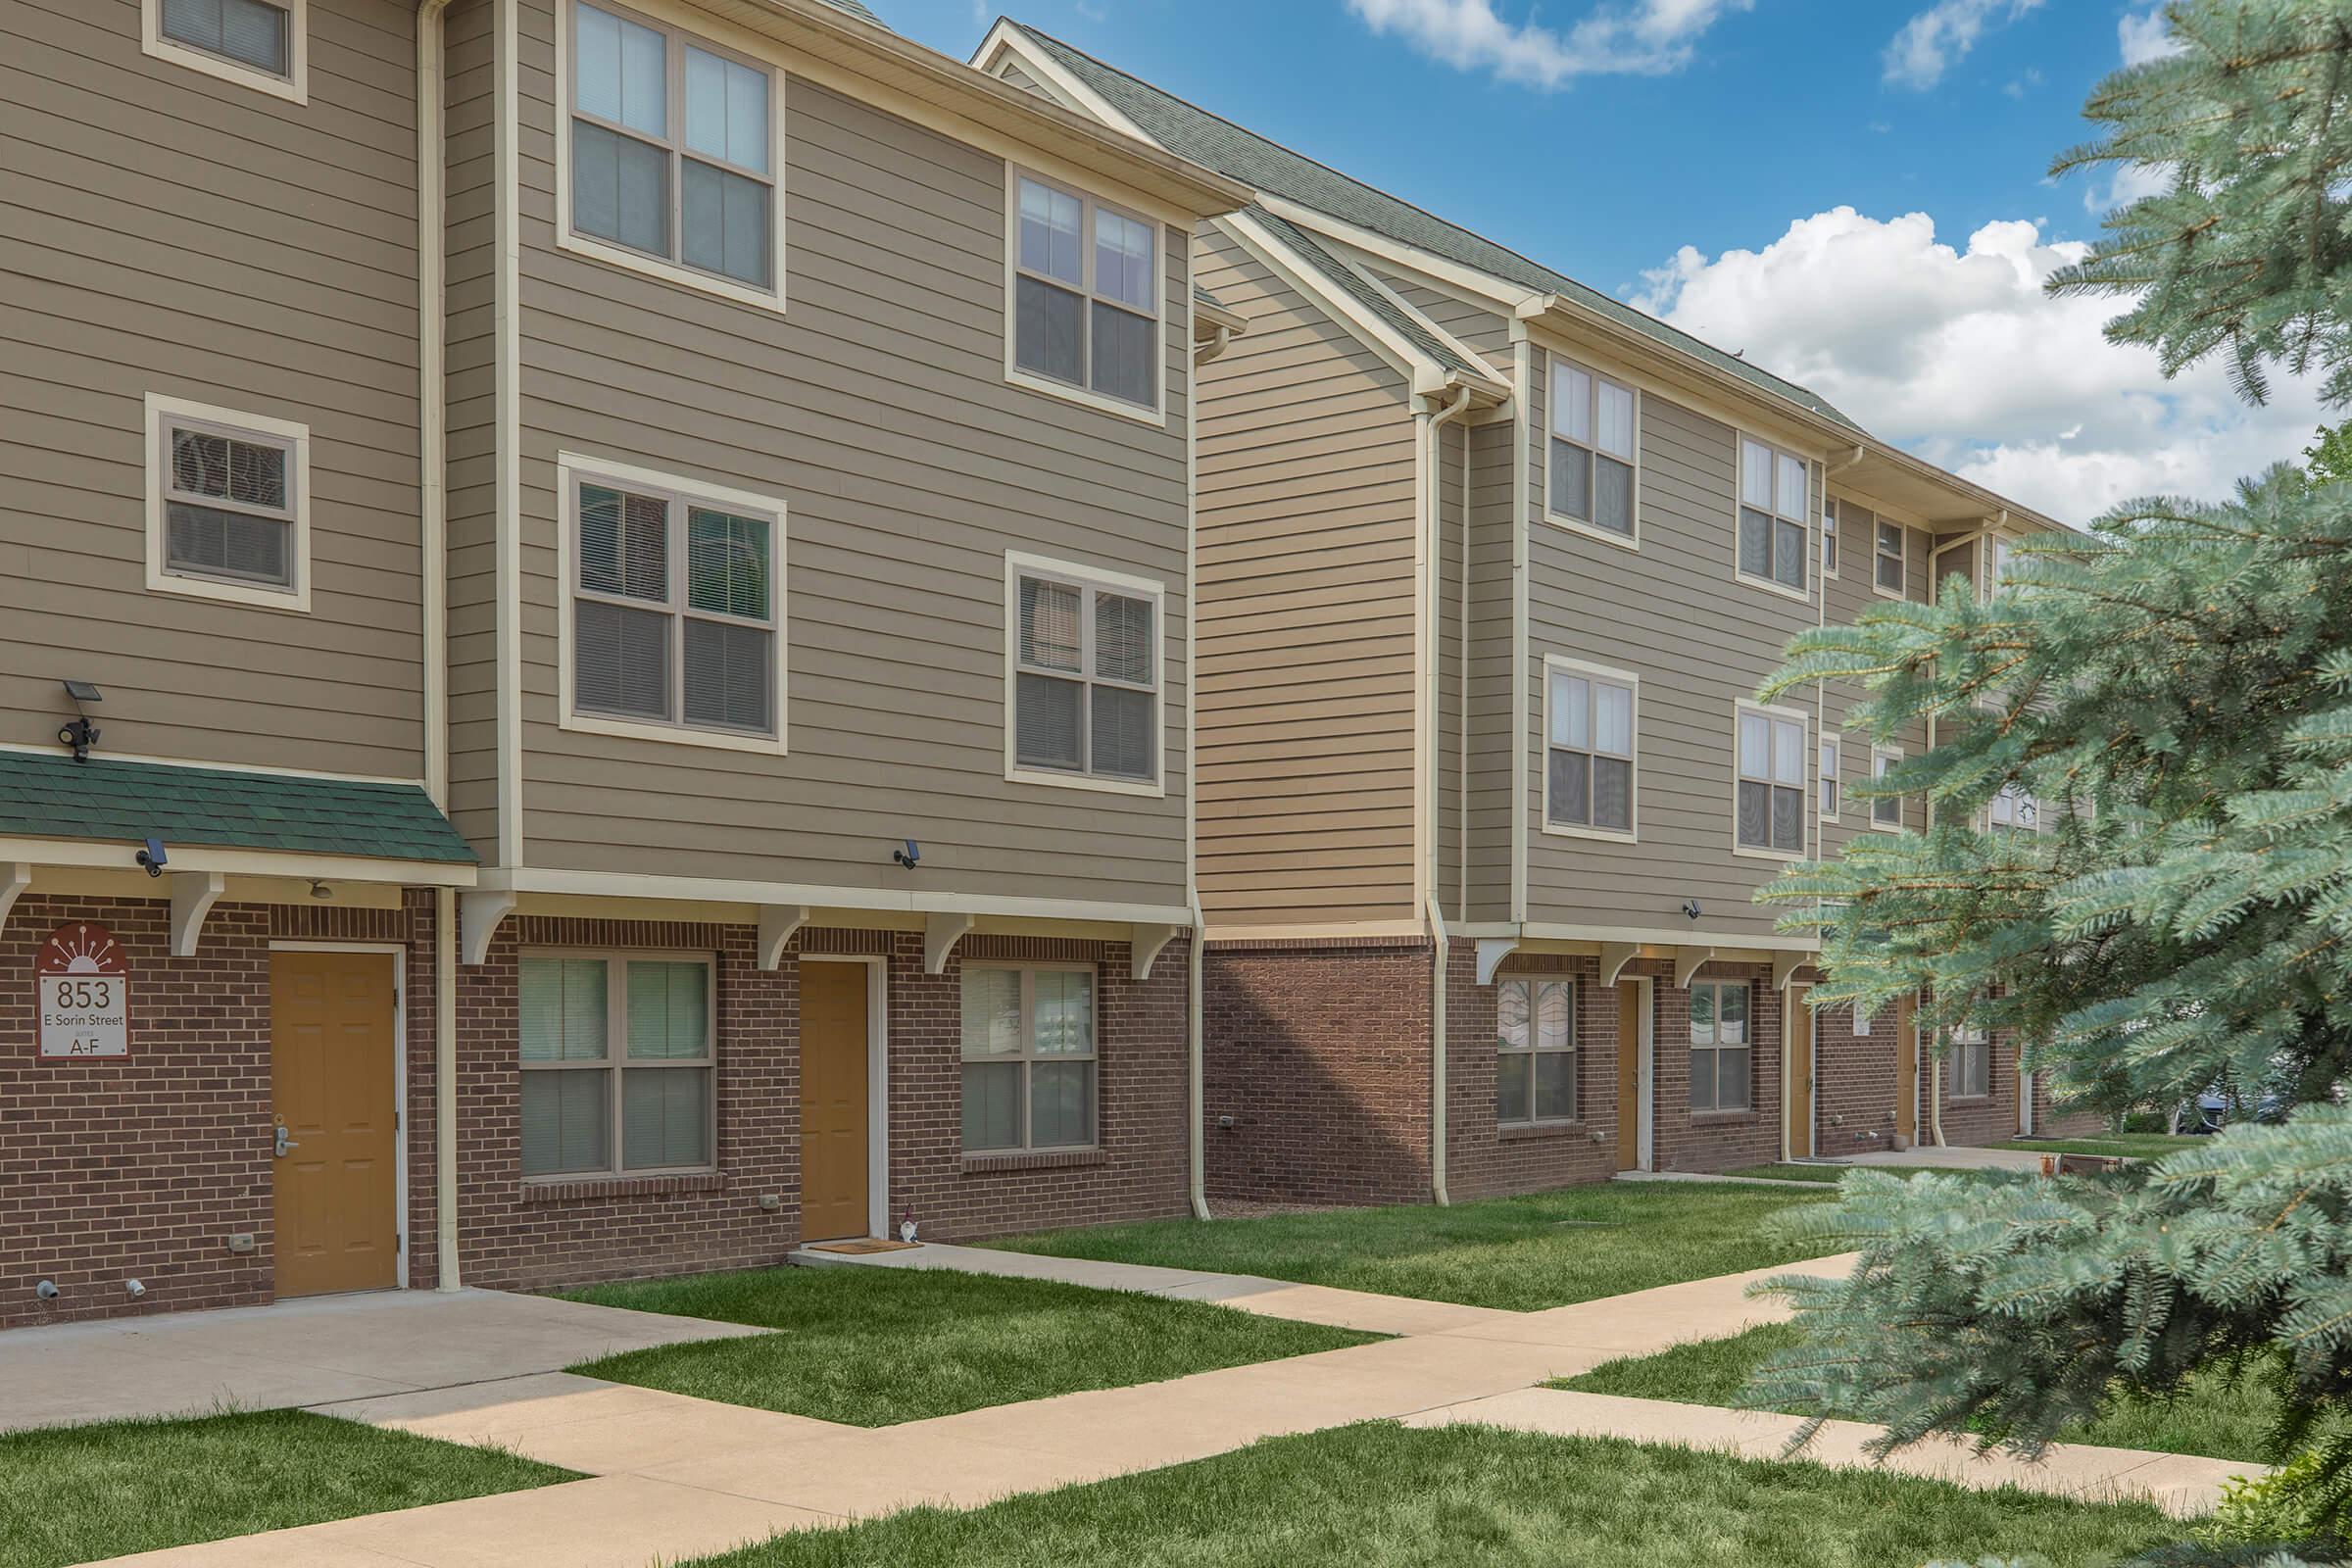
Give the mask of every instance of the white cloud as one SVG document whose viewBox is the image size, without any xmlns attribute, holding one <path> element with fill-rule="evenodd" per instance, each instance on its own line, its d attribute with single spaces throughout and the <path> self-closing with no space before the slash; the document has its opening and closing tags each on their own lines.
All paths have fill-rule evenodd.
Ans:
<svg viewBox="0 0 2352 1568">
<path fill-rule="evenodd" d="M 2129 67 L 2180 52 L 2180 47 L 2169 36 L 2160 8 L 2140 16 L 2126 15 L 2119 22 L 2118 27 L 2123 65 Z"/>
<path fill-rule="evenodd" d="M 2098 298 L 2050 299 L 2039 286 L 2053 270 L 2085 254 L 2082 243 L 2046 243 L 2034 221 L 1989 222 L 1958 248 L 1937 241 L 1933 220 L 1920 212 L 1882 221 L 1843 207 L 1800 220 L 1761 251 L 1733 250 L 1711 259 L 1688 246 L 1646 278 L 1636 304 L 1724 348 L 1811 387 L 1878 435 L 2053 516 L 2083 523 L 2116 503 L 2152 492 L 2221 499 L 2237 478 L 2300 452 L 2324 415 L 2310 385 L 2278 379 L 2271 406 L 2251 411 L 2235 400 L 2219 364 L 2202 365 L 2167 382 L 2151 351 L 2108 344 L 2101 331 L 2120 306 Z"/>
<path fill-rule="evenodd" d="M 2037 9 L 2044 0 L 1940 0 L 1911 18 L 1886 46 L 1883 71 L 1886 81 L 1923 91 L 1936 85 L 1948 69 L 1970 53 L 1987 29 Z"/>
<path fill-rule="evenodd" d="M 1634 0 L 1600 5 L 1563 31 L 1538 23 L 1531 12 L 1525 21 L 1511 22 L 1496 14 L 1493 0 L 1348 0 L 1348 8 L 1376 33 L 1400 35 L 1423 53 L 1462 71 L 1485 71 L 1505 81 L 1555 90 L 1583 74 L 1662 74 L 1682 69 L 1691 59 L 1697 38 L 1725 14 L 1751 10 L 1755 0 Z"/>
<path fill-rule="evenodd" d="M 2129 164 L 2088 181 L 2084 194 L 2085 210 L 2099 216 L 2164 190 L 2169 175 L 2166 171 Z M 2141 16 L 2126 15 L 2118 21 L 2119 47 L 2122 67 L 2128 68 L 2180 52 L 2168 33 L 2161 8 Z"/>
</svg>

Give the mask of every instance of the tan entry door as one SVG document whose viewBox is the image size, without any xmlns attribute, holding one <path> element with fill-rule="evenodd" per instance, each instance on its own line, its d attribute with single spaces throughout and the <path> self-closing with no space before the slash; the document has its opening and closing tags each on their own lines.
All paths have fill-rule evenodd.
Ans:
<svg viewBox="0 0 2352 1568">
<path fill-rule="evenodd" d="M 1915 1143 L 1917 1134 L 1917 1086 L 1919 1052 L 1914 1023 L 1915 998 L 1906 996 L 1898 999 L 1895 1019 L 1894 1125 L 1896 1137 L 1906 1144 Z"/>
<path fill-rule="evenodd" d="M 1810 1158 L 1815 1154 L 1814 1059 L 1815 1051 L 1814 1020 L 1808 993 L 1804 998 L 1792 996 L 1789 1007 L 1789 1096 L 1787 1110 L 1787 1143 L 1791 1158 Z"/>
<path fill-rule="evenodd" d="M 1641 986 L 1635 982 L 1622 982 L 1617 986 L 1619 1005 L 1617 1068 L 1617 1168 L 1622 1171 L 1640 1168 L 1640 1103 Z"/>
<path fill-rule="evenodd" d="M 868 1151 L 868 967 L 862 963 L 801 960 L 801 1031 L 803 1239 L 816 1241 L 867 1236 L 869 1229 Z"/>
<path fill-rule="evenodd" d="M 397 1137 L 395 1072 L 395 957 L 385 954 L 276 951 L 270 958 L 275 1294 L 281 1297 L 390 1288 L 398 1283 Z"/>
</svg>

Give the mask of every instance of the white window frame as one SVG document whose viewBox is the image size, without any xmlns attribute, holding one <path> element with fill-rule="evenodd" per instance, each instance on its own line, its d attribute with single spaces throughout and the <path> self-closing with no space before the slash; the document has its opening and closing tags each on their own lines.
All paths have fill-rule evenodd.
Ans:
<svg viewBox="0 0 2352 1568">
<path fill-rule="evenodd" d="M 1984 825 L 1988 834 L 2020 834 L 2039 837 L 2043 831 L 2041 804 L 2036 796 L 2013 784 L 2004 786 L 1984 807 Z M 2031 811 L 2030 823 L 2018 820 L 2021 806 Z M 2009 819 L 2003 820 L 2004 811 Z"/>
<path fill-rule="evenodd" d="M 1816 762 L 1815 799 L 1817 815 L 1822 822 L 1832 823 L 1839 821 L 1843 803 L 1842 784 L 1842 732 L 1824 730 L 1818 734 L 1815 746 Z"/>
<path fill-rule="evenodd" d="M 1949 1055 L 1952 1073 L 1948 1098 L 1956 1102 L 1984 1100 L 1990 1098 L 1992 1086 L 1992 1047 L 1988 1033 L 1981 1027 L 1957 1027 L 1951 1031 Z M 1983 1080 L 1982 1087 L 1969 1088 L 1967 1062 L 1973 1059 L 1982 1067 Z"/>
<path fill-rule="evenodd" d="M 682 149 L 684 45 L 691 45 L 765 74 L 768 79 L 769 142 L 771 288 L 763 289 L 602 238 L 575 232 L 572 220 L 572 101 L 576 52 L 573 8 L 580 0 L 556 0 L 556 133 L 555 137 L 556 239 L 561 249 L 647 276 L 779 314 L 786 311 L 786 73 L 778 63 L 614 0 L 592 0 L 599 8 L 662 32 L 667 39 L 668 105 L 677 130 L 667 141 L 672 154 L 671 220 L 674 234 L 681 220 L 682 181 L 677 177 Z M 737 168 L 705 158 L 716 167 Z"/>
<path fill-rule="evenodd" d="M 1851 1034 L 1858 1039 L 1871 1038 L 1873 1033 L 1873 1016 L 1857 1004 L 1851 1010 Z"/>
<path fill-rule="evenodd" d="M 151 393 L 144 396 L 146 575 L 147 589 L 285 612 L 306 613 L 311 610 L 311 436 L 306 424 Z M 287 480 L 291 494 L 292 581 L 290 588 L 240 582 L 175 570 L 169 565 L 168 514 L 170 465 L 165 446 L 168 430 L 182 426 L 201 426 L 218 433 L 289 448 Z"/>
<path fill-rule="evenodd" d="M 1911 554 L 1911 529 L 1907 524 L 1881 512 L 1874 512 L 1871 573 L 1870 579 L 1873 592 L 1879 597 L 1896 601 L 1907 601 L 1910 597 L 1909 562 Z M 1889 558 L 1882 546 L 1882 530 L 1890 527 L 1895 530 L 1901 543 L 1900 559 L 1903 582 L 1899 588 L 1889 589 L 1881 581 L 1880 566 L 1882 562 Z"/>
<path fill-rule="evenodd" d="M 1817 764 L 1810 717 L 1800 710 L 1742 701 L 1737 704 L 1731 736 L 1733 792 L 1730 830 L 1733 853 L 1736 857 L 1798 862 L 1808 858 L 1813 835 L 1809 828 L 1804 834 L 1805 846 L 1793 852 L 1742 844 L 1739 835 L 1739 785 L 1747 778 L 1740 770 L 1740 730 L 1742 715 L 1759 714 L 1771 722 L 1796 724 L 1805 739 L 1799 755 L 1808 759 L 1803 767 L 1805 776 L 1795 787 L 1806 806 L 1814 806 L 1819 792 L 1814 774 Z M 1775 789 L 1790 787 L 1767 778 L 1755 780 Z M 1810 809 L 1803 814 L 1809 819 L 1816 813 Z M 1767 825 L 1769 831 L 1769 801 Z"/>
<path fill-rule="evenodd" d="M 1757 1003 L 1753 985 L 1745 980 L 1694 980 L 1688 990 L 1690 996 L 1704 990 L 1716 994 L 1712 1006 L 1711 1040 L 1702 1044 L 1697 1038 L 1698 1027 L 1693 1016 L 1689 1026 L 1689 1049 L 1693 1059 L 1689 1085 L 1696 1085 L 1695 1056 L 1703 1052 L 1715 1057 L 1713 1087 L 1720 1090 L 1720 1056 L 1734 1049 L 1747 1055 L 1749 1071 L 1744 1104 L 1730 1107 L 1719 1103 L 1700 1108 L 1687 1092 L 1687 1111 L 1693 1116 L 1751 1115 L 1755 1110 L 1755 1045 L 1757 1029 Z M 1737 1048 L 1720 1043 L 1723 994 L 1738 992 L 1745 997 L 1742 1041 Z"/>
<path fill-rule="evenodd" d="M 1168 644 L 1164 584 L 1156 580 L 1008 550 L 1005 557 L 1004 726 L 1004 777 L 1009 782 L 1155 798 L 1164 798 L 1171 681 L 1166 653 Z M 1092 592 L 1149 600 L 1153 615 L 1153 773 L 1150 780 L 1116 778 L 1024 766 L 1018 760 L 1017 696 L 1020 667 L 1020 581 L 1026 576 L 1089 592 L 1081 612 L 1081 670 L 1077 676 L 1090 690 L 1098 679 L 1092 671 L 1093 628 Z M 1083 704 L 1088 724 L 1092 723 L 1092 700 Z M 1057 678 L 1073 678 L 1070 671 L 1058 671 Z M 1118 682 L 1110 682 L 1127 690 L 1141 689 Z"/>
<path fill-rule="evenodd" d="M 1799 451 L 1747 430 L 1735 428 L 1732 476 L 1733 564 L 1736 581 L 1763 589 L 1788 599 L 1810 604 L 1813 596 L 1816 518 L 1812 499 L 1818 465 L 1815 459 Z M 1740 557 L 1740 534 L 1742 512 L 1750 509 L 1743 492 L 1745 449 L 1751 443 L 1770 452 L 1774 458 L 1774 508 L 1768 514 L 1775 524 L 1767 543 L 1777 539 L 1779 522 L 1795 524 L 1803 536 L 1802 553 L 1803 585 L 1794 589 L 1770 575 L 1754 576 L 1742 568 Z M 1801 513 L 1793 516 L 1778 511 L 1779 461 L 1784 458 L 1799 462 L 1805 468 L 1805 497 Z"/>
<path fill-rule="evenodd" d="M 969 960 L 959 966 L 964 973 L 979 970 L 1013 972 L 1020 976 L 1021 1052 L 1017 1056 L 965 1056 L 960 1037 L 960 977 L 958 981 L 958 1151 L 963 1157 L 981 1159 L 1038 1154 L 1083 1153 L 1097 1151 L 1102 1145 L 1102 1030 L 1104 1001 L 1102 971 L 1097 964 L 1073 961 Z M 1076 1145 L 1037 1145 L 1033 1142 L 1031 1073 L 1036 1064 L 1069 1064 L 1083 1062 L 1094 1063 L 1092 1116 L 1094 1141 Z M 1017 1065 L 1021 1068 L 1020 1116 L 1022 1141 L 1018 1146 L 972 1150 L 961 1143 L 962 1067 L 971 1064 Z M 1089 1037 L 1093 1048 L 1088 1054 L 1039 1053 L 1036 1047 L 1035 975 L 1041 972 L 1085 973 L 1092 978 Z"/>
<path fill-rule="evenodd" d="M 1597 665 L 1559 656 L 1546 656 L 1544 663 L 1543 752 L 1543 796 L 1540 826 L 1544 833 L 1553 836 L 1594 839 L 1618 843 L 1639 843 L 1641 776 L 1641 697 L 1639 676 L 1633 672 Z M 1553 732 L 1552 691 L 1555 672 L 1627 688 L 1631 696 L 1632 775 L 1629 804 L 1629 827 L 1625 830 L 1554 822 L 1551 817 L 1549 754 L 1555 749 L 1550 739 Z M 1586 755 L 1604 756 L 1595 749 Z"/>
<path fill-rule="evenodd" d="M 1895 821 L 1882 820 L 1879 809 L 1884 798 L 1875 797 L 1867 803 L 1866 823 L 1874 831 L 1898 833 L 1904 830 L 1902 804 L 1906 797 L 1893 797 L 1895 804 Z M 1906 753 L 1900 748 L 1877 746 L 1872 749 L 1871 780 L 1875 785 L 1892 765 L 1903 760 Z"/>
<path fill-rule="evenodd" d="M 1071 180 L 1006 161 L 1004 182 L 1005 231 L 1004 273 L 1004 374 L 1008 384 L 1165 429 L 1168 422 L 1172 342 L 1167 272 L 1171 258 L 1167 238 L 1169 225 L 1151 213 L 1102 197 Z M 1091 375 L 1091 315 L 1096 299 L 1096 215 L 1100 209 L 1150 226 L 1153 234 L 1153 318 L 1159 330 L 1152 404 L 1145 406 L 1024 369 L 1017 365 L 1018 286 L 1023 270 L 1020 265 L 1020 182 L 1026 177 L 1081 202 L 1080 236 L 1082 285 L 1076 288 L 1088 325 L 1086 368 Z M 1113 308 L 1142 316 L 1128 301 L 1109 301 Z M 1069 282 L 1037 275 L 1056 288 L 1072 292 Z"/>
<path fill-rule="evenodd" d="M 1843 520 L 1838 512 L 1839 499 L 1826 495 L 1826 478 L 1825 474 L 1825 495 L 1819 528 L 1819 550 L 1822 575 L 1825 580 L 1839 580 L 1841 576 L 1841 558 L 1844 547 Z"/>
<path fill-rule="evenodd" d="M 288 15 L 288 73 L 282 76 L 165 35 L 162 26 L 162 0 L 142 0 L 142 51 L 145 55 L 301 105 L 308 104 L 308 0 L 269 0 Z"/>
<path fill-rule="evenodd" d="M 788 518 L 784 501 L 586 455 L 558 453 L 558 637 L 560 728 L 569 731 L 778 756 L 788 752 L 788 663 L 790 576 L 787 558 Z M 688 505 L 702 504 L 737 514 L 767 516 L 772 522 L 770 572 L 772 604 L 774 734 L 766 735 L 693 726 L 684 722 L 682 701 L 677 721 L 667 722 L 576 711 L 574 641 L 579 487 L 584 483 L 602 483 L 637 493 L 657 492 Z M 683 530 L 673 519 L 667 541 L 672 598 L 666 612 L 673 618 L 684 617 L 686 586 Z M 683 651 L 679 648 L 673 676 L 682 694 Z"/>
<path fill-rule="evenodd" d="M 717 1043 L 720 1007 L 716 956 L 701 952 L 596 948 L 536 947 L 521 949 L 517 958 L 601 961 L 607 965 L 607 1055 L 600 1063 L 521 1061 L 518 1018 L 515 1060 L 520 1072 L 602 1072 L 608 1074 L 608 1165 L 601 1170 L 553 1172 L 524 1175 L 528 1183 L 561 1184 L 587 1181 L 631 1180 L 670 1175 L 710 1173 L 719 1170 L 718 1080 L 722 1067 Z M 706 1052 L 700 1058 L 648 1058 L 635 1062 L 635 1069 L 689 1068 L 705 1070 L 708 1083 L 707 1123 L 710 1160 L 697 1165 L 629 1168 L 625 1163 L 625 1073 L 633 1068 L 626 1054 L 627 971 L 630 962 L 703 965 L 707 971 Z"/>
<path fill-rule="evenodd" d="M 1600 370 L 1589 363 L 1546 350 L 1542 467 L 1544 478 L 1544 517 L 1546 522 L 1620 548 L 1640 550 L 1642 466 L 1641 460 L 1644 410 L 1642 387 L 1627 377 Z M 1556 511 L 1552 505 L 1551 447 L 1556 440 L 1583 447 L 1592 460 L 1595 473 L 1600 457 L 1629 462 L 1632 468 L 1631 534 L 1621 534 L 1592 522 Z M 1571 368 L 1592 378 L 1593 442 L 1578 443 L 1553 431 L 1553 391 L 1561 368 Z M 1597 444 L 1598 397 L 1602 382 L 1630 394 L 1633 406 L 1630 461 L 1602 451 Z"/>
<path fill-rule="evenodd" d="M 1581 1123 L 1581 1097 L 1584 1086 L 1581 1073 L 1578 983 L 1573 976 L 1526 974 L 1501 976 L 1497 986 L 1498 1022 L 1496 1040 L 1497 1056 L 1522 1057 L 1528 1061 L 1528 1115 L 1504 1119 L 1500 1109 L 1498 1066 L 1496 1097 L 1496 1120 L 1499 1128 L 1569 1126 Z M 1537 1113 L 1537 1065 L 1541 1056 L 1561 1055 L 1568 1057 L 1570 1114 L 1564 1117 L 1545 1117 Z M 1564 1046 L 1539 1047 L 1536 1027 L 1541 992 L 1546 987 L 1559 987 L 1567 992 L 1567 1038 Z M 1499 1023 L 1500 994 L 1515 986 L 1527 990 L 1528 1043 L 1513 1047 L 1502 1039 Z"/>
</svg>

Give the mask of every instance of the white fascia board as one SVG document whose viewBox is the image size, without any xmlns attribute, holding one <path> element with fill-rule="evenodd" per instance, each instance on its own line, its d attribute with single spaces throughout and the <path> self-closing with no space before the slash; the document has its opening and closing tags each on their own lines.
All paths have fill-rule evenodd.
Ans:
<svg viewBox="0 0 2352 1568">
<path fill-rule="evenodd" d="M 1320 211 L 1262 191 L 1257 195 L 1260 205 L 1305 229 L 1334 239 L 1363 253 L 1424 274 L 1467 295 L 1492 304 L 1506 317 L 1520 311 L 1530 300 L 1547 297 L 1542 293 L 1358 226 Z"/>
<path fill-rule="evenodd" d="M 1173 925 L 1189 931 L 1193 920 L 1187 906 L 1062 900 L 931 891 L 785 884 L 730 879 L 667 876 L 525 867 L 483 871 L 479 885 L 486 891 L 706 904 L 724 904 L 906 913 L 942 913 L 1009 918 Z"/>
<path fill-rule="evenodd" d="M 1166 152 L 1164 147 L 1037 46 L 1017 24 L 1000 17 L 970 60 L 974 68 L 993 75 L 991 68 L 1003 54 L 1012 54 L 1027 74 L 1054 92 L 1066 107 L 1095 118 L 1109 126 Z"/>
</svg>

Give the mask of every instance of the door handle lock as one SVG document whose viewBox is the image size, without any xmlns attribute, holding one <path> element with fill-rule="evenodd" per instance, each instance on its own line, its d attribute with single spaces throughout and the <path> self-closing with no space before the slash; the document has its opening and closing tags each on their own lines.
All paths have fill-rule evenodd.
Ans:
<svg viewBox="0 0 2352 1568">
<path fill-rule="evenodd" d="M 289 1129 L 283 1122 L 275 1124 L 273 1138 L 273 1157 L 284 1158 L 290 1150 L 300 1147 L 298 1141 L 290 1140 Z"/>
</svg>

